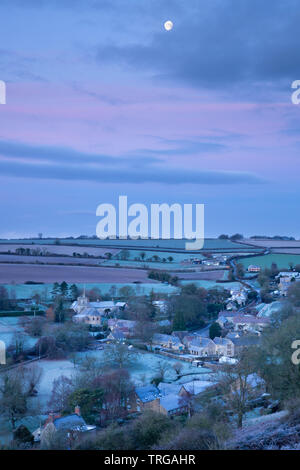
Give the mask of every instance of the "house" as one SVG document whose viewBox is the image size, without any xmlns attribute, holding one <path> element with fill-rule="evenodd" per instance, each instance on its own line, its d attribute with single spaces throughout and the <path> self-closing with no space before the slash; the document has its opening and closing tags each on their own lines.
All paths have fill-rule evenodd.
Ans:
<svg viewBox="0 0 300 470">
<path fill-rule="evenodd" d="M 72 316 L 72 321 L 76 323 L 84 323 L 93 326 L 101 326 L 105 323 L 105 319 L 104 315 L 94 308 L 86 308 L 81 311 L 82 312 Z"/>
<path fill-rule="evenodd" d="M 126 338 L 122 330 L 116 329 L 115 329 L 107 336 L 107 340 L 117 342 L 124 342 Z"/>
<path fill-rule="evenodd" d="M 230 322 L 233 317 L 237 315 L 237 313 L 236 312 L 220 311 L 218 315 L 218 318 L 216 322 L 223 328 L 225 327 L 228 322 Z"/>
<path fill-rule="evenodd" d="M 202 393 L 215 386 L 215 382 L 197 380 L 191 381 L 190 381 L 186 383 L 182 384 L 178 395 L 183 396 L 190 395 L 195 396 L 199 395 Z"/>
<path fill-rule="evenodd" d="M 43 427 L 38 429 L 33 433 L 35 437 L 36 442 L 40 441 L 43 447 L 47 447 L 53 437 L 58 432 L 66 437 L 71 441 L 79 440 L 83 437 L 94 435 L 96 431 L 96 426 L 91 425 L 87 425 L 85 421 L 82 417 L 80 411 L 80 409 L 77 405 L 73 414 L 65 416 L 50 414 Z"/>
<path fill-rule="evenodd" d="M 270 319 L 268 318 L 259 318 L 252 315 L 237 315 L 233 317 L 232 316 L 231 322 L 233 325 L 234 331 L 256 331 L 260 332 L 262 329 L 270 324 Z"/>
<path fill-rule="evenodd" d="M 83 295 L 78 297 L 76 301 L 71 304 L 71 309 L 75 311 L 77 315 L 78 314 L 82 314 L 86 309 L 91 308 L 96 309 L 100 314 L 107 315 L 113 313 L 115 314 L 119 312 L 124 310 L 127 306 L 126 302 L 122 302 L 106 301 L 100 301 L 98 300 L 91 303 L 84 293 Z"/>
<path fill-rule="evenodd" d="M 165 396 L 171 394 L 176 394 L 178 395 L 182 387 L 182 384 L 174 383 L 169 383 L 161 382 L 158 386 L 158 388 L 161 394 L 161 396 Z"/>
<path fill-rule="evenodd" d="M 296 279 L 300 278 L 300 273 L 299 273 L 295 271 L 287 271 L 283 272 L 279 272 L 277 276 L 275 277 L 277 280 L 281 278 L 288 278 L 292 279 L 292 278 Z"/>
<path fill-rule="evenodd" d="M 161 413 L 168 416 L 174 416 L 182 414 L 188 412 L 189 408 L 188 402 L 185 400 L 185 396 L 181 396 L 176 394 L 169 394 L 165 396 L 160 398 L 160 413 Z"/>
<path fill-rule="evenodd" d="M 154 385 L 146 385 L 146 386 L 135 388 L 135 402 L 132 407 L 135 410 L 141 412 L 149 409 L 163 414 L 171 416 L 183 413 L 187 411 L 187 404 L 179 394 L 179 387 L 174 391 L 173 389 L 172 393 L 166 393 L 166 390 L 162 391 Z"/>
<path fill-rule="evenodd" d="M 146 410 L 151 410 L 155 411 L 160 412 L 160 401 L 161 393 L 159 389 L 154 385 L 145 385 L 147 386 L 137 387 L 135 390 L 134 398 L 135 402 L 132 404 L 132 408 L 139 412 Z"/>
<path fill-rule="evenodd" d="M 183 342 L 184 337 L 186 337 L 187 336 L 189 332 L 187 331 L 173 331 L 172 334 L 172 336 L 174 336 L 180 339 L 181 342 Z"/>
<path fill-rule="evenodd" d="M 120 331 L 123 333 L 124 337 L 128 338 L 134 336 L 135 326 L 136 328 L 136 322 L 134 321 L 119 319 L 114 319 L 116 318 L 112 319 L 108 319 L 108 328 L 113 332 L 116 330 Z"/>
<path fill-rule="evenodd" d="M 155 300 L 157 301 L 153 301 L 152 303 L 156 310 L 160 313 L 167 313 L 168 308 L 168 304 L 166 300 Z"/>
<path fill-rule="evenodd" d="M 248 272 L 259 273 L 261 271 L 261 267 L 256 265 L 249 265 L 247 269 Z"/>
<path fill-rule="evenodd" d="M 203 265 L 210 266 L 219 266 L 221 263 L 221 261 L 216 259 L 210 259 L 208 260 L 203 260 L 201 264 Z"/>
<path fill-rule="evenodd" d="M 294 280 L 295 282 L 295 278 L 291 277 L 281 277 L 280 280 L 278 287 L 279 287 L 280 294 L 283 296 L 287 296 L 288 290 Z"/>
<path fill-rule="evenodd" d="M 205 357 L 215 355 L 216 347 L 214 343 L 211 339 L 198 336 L 194 335 L 191 341 L 189 336 L 188 338 L 187 336 L 186 344 L 188 351 L 189 349 L 190 354 L 202 357 Z"/>
<path fill-rule="evenodd" d="M 231 295 L 231 296 L 228 300 L 228 302 L 235 302 L 240 306 L 245 305 L 246 302 L 248 297 L 248 294 L 246 290 L 242 288 L 243 289 L 233 289 L 230 291 Z"/>
<path fill-rule="evenodd" d="M 234 351 L 236 357 L 239 353 L 240 353 L 246 348 L 252 347 L 254 346 L 258 346 L 260 342 L 260 338 L 257 336 L 243 335 L 245 336 L 241 336 L 231 337 L 231 341 L 233 342 L 234 346 Z"/>
<path fill-rule="evenodd" d="M 234 355 L 234 344 L 229 338 L 225 338 L 215 337 L 213 341 L 216 346 L 216 347 L 215 351 L 216 355 L 221 356 L 233 357 Z"/>
<path fill-rule="evenodd" d="M 183 352 L 184 350 L 184 345 L 180 340 L 178 337 L 170 335 L 164 334 L 155 333 L 153 336 L 153 345 L 157 345 L 162 347 L 162 348 L 174 350 L 178 352 Z"/>
</svg>

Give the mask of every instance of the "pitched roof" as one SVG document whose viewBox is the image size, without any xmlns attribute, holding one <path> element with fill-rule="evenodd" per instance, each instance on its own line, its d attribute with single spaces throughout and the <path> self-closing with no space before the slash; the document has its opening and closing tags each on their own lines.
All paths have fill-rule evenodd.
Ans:
<svg viewBox="0 0 300 470">
<path fill-rule="evenodd" d="M 183 388 L 189 393 L 193 395 L 197 395 L 203 392 L 209 388 L 215 385 L 213 382 L 207 381 L 195 380 L 182 384 L 181 388 Z"/>
<path fill-rule="evenodd" d="M 109 319 L 108 321 L 108 325 L 109 327 L 126 328 L 131 329 L 135 327 L 136 323 L 135 321 L 119 319 Z"/>
<path fill-rule="evenodd" d="M 181 388 L 182 388 L 182 384 L 170 383 L 166 383 L 162 382 L 158 385 L 159 391 L 160 391 L 162 396 L 165 396 L 169 394 L 178 394 Z"/>
<path fill-rule="evenodd" d="M 232 318 L 232 320 L 233 323 L 257 324 L 264 323 L 268 323 L 270 322 L 269 318 L 258 318 L 254 316 L 248 315 L 238 315 Z"/>
<path fill-rule="evenodd" d="M 175 394 L 168 394 L 160 399 L 160 404 L 167 412 L 172 411 L 178 408 L 181 408 L 185 406 L 183 399 L 179 396 Z"/>
<path fill-rule="evenodd" d="M 167 343 L 172 342 L 170 343 L 178 345 L 182 344 L 179 338 L 175 336 L 164 334 L 155 333 L 153 336 L 153 340 L 154 342 L 163 343 Z"/>
<path fill-rule="evenodd" d="M 90 316 L 97 316 L 99 317 L 103 315 L 99 312 L 99 311 L 94 308 L 90 308 L 88 307 L 83 310 L 82 309 L 81 315 Z"/>
<path fill-rule="evenodd" d="M 92 302 L 88 303 L 91 304 L 89 305 L 95 308 L 109 309 L 115 307 L 115 303 L 112 301 L 94 301 L 96 302 Z"/>
<path fill-rule="evenodd" d="M 195 336 L 193 340 L 190 343 L 190 345 L 199 347 L 204 348 L 202 347 L 214 346 L 214 342 L 209 338 L 202 337 L 198 336 Z"/>
<path fill-rule="evenodd" d="M 221 345 L 225 346 L 226 345 L 231 344 L 231 340 L 229 338 L 225 338 L 215 337 L 213 341 L 216 345 Z"/>
<path fill-rule="evenodd" d="M 258 344 L 259 344 L 260 340 L 259 337 L 255 336 L 240 336 L 242 337 L 231 338 L 231 340 L 235 346 L 254 346 Z"/>
<path fill-rule="evenodd" d="M 119 329 L 115 329 L 114 331 L 110 333 L 108 337 L 112 336 L 113 338 L 117 340 L 121 340 L 125 339 L 124 332 Z"/>
<path fill-rule="evenodd" d="M 161 396 L 159 389 L 154 385 L 147 385 L 145 386 L 136 388 L 135 391 L 140 400 L 144 403 L 150 402 L 154 400 L 159 397 Z"/>
<path fill-rule="evenodd" d="M 57 418 L 53 420 L 53 423 L 56 429 L 59 430 L 65 429 L 66 430 L 74 430 L 85 431 L 88 429 L 85 420 L 80 416 L 76 414 L 66 416 Z"/>
</svg>

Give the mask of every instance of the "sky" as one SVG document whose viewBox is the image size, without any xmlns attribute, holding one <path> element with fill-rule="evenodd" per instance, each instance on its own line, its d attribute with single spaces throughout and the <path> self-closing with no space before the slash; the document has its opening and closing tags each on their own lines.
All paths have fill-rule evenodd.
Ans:
<svg viewBox="0 0 300 470">
<path fill-rule="evenodd" d="M 291 103 L 292 82 L 300 78 L 300 63 L 298 46 L 300 15 L 299 0 L 76 0 L 0 0 L 0 79 L 6 82 L 6 104 L 0 106 L 0 238 L 37 236 L 40 231 L 45 236 L 96 235 L 96 207 L 104 202 L 117 205 L 119 195 L 127 195 L 129 203 L 205 204 L 205 237 L 214 237 L 222 233 L 252 235 L 287 235 L 300 238 L 300 220 L 297 214 L 299 195 L 300 105 Z M 172 31 L 166 31 L 163 26 L 168 19 L 174 23 Z"/>
</svg>

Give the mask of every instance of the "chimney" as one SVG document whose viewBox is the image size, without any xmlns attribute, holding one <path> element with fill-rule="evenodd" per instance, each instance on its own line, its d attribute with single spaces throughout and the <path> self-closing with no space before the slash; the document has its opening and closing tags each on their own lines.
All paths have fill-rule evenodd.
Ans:
<svg viewBox="0 0 300 470">
<path fill-rule="evenodd" d="M 77 414 L 79 416 L 81 416 L 80 406 L 76 405 L 78 406 L 75 406 L 75 410 L 74 408 L 75 414 Z"/>
</svg>

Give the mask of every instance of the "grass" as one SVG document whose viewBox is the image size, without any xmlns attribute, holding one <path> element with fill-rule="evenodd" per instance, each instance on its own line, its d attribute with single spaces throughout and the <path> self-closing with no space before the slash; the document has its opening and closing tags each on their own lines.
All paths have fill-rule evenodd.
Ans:
<svg viewBox="0 0 300 470">
<path fill-rule="evenodd" d="M 259 267 L 263 268 L 271 268 L 272 263 L 276 263 L 279 269 L 289 268 L 289 263 L 293 263 L 295 265 L 300 263 L 300 255 L 290 254 L 270 254 L 266 255 L 260 256 L 242 258 L 237 261 L 242 264 L 247 269 L 250 264 L 261 266 Z"/>
<path fill-rule="evenodd" d="M 146 240 L 110 240 L 88 239 L 60 239 L 60 244 L 65 245 L 86 245 L 90 246 L 125 247 L 141 249 L 161 248 L 164 249 L 177 249 L 184 250 L 186 240 L 173 240 L 175 239 L 167 240 L 154 240 L 150 239 Z M 252 251 L 253 247 L 246 245 L 237 244 L 229 240 L 209 239 L 205 239 L 204 246 L 202 251 L 211 250 L 236 250 L 241 251 L 248 250 Z M 24 243 L 34 245 L 55 244 L 55 238 L 51 239 L 22 239 L 0 240 L 0 244 L 15 243 Z"/>
<path fill-rule="evenodd" d="M 78 288 L 83 289 L 85 285 L 87 291 L 88 289 L 99 288 L 102 294 L 108 294 L 112 286 L 114 286 L 118 289 L 125 286 L 129 286 L 133 288 L 137 295 L 148 295 L 152 291 L 159 293 L 173 293 L 177 291 L 176 287 L 159 283 L 137 284 L 133 283 L 77 283 Z M 13 284 L 2 284 L 7 290 L 10 297 L 15 296 L 16 299 L 29 299 L 37 293 L 41 295 L 42 300 L 50 300 L 53 287 L 52 282 L 39 285 Z"/>
</svg>

